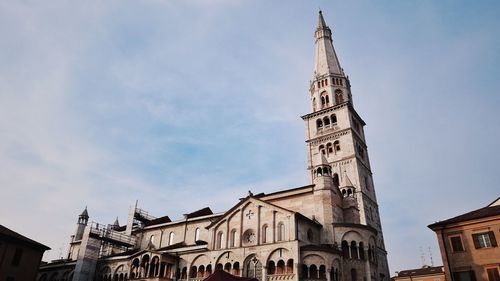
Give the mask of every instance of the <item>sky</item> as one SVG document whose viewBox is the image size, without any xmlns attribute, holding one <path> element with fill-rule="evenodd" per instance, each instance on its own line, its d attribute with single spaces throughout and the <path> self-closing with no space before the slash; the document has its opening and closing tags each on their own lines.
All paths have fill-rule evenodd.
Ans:
<svg viewBox="0 0 500 281">
<path fill-rule="evenodd" d="M 307 174 L 304 128 L 300 116 L 309 113 L 308 84 L 313 72 L 314 46 L 313 36 L 320 7 L 333 33 L 334 43 L 341 65 L 350 77 L 355 108 L 367 124 L 365 130 L 391 272 L 422 266 L 422 251 L 425 263 L 430 264 L 429 250 L 436 265 L 441 263 L 436 237 L 427 225 L 486 205 L 498 197 L 500 121 L 500 1 L 252 1 L 248 0 L 122 1 L 19 1 L 1 0 L 0 8 L 0 223 L 52 248 L 43 258 L 49 260 L 64 256 L 79 213 L 87 206 L 91 219 L 102 223 L 125 222 L 129 207 L 137 200 L 140 207 L 157 216 L 169 215 L 173 219 L 206 206 L 217 212 L 227 210 L 249 191 L 268 192 L 310 184 Z"/>
</svg>

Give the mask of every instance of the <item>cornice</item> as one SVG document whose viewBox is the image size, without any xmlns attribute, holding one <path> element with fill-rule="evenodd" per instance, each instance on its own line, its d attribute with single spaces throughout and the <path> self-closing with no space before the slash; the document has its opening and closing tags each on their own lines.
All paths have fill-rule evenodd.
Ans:
<svg viewBox="0 0 500 281">
<path fill-rule="evenodd" d="M 330 134 L 318 137 L 312 139 L 306 140 L 306 143 L 309 143 L 313 145 L 329 140 L 332 140 L 337 139 L 342 136 L 349 134 L 349 133 L 351 129 L 349 128 L 347 128 L 342 130 L 330 133 Z"/>
<path fill-rule="evenodd" d="M 300 117 L 304 120 L 324 114 L 330 112 L 337 110 L 346 106 L 349 104 L 349 101 L 347 101 L 341 104 L 325 108 L 315 112 L 313 112 L 302 116 Z"/>
</svg>

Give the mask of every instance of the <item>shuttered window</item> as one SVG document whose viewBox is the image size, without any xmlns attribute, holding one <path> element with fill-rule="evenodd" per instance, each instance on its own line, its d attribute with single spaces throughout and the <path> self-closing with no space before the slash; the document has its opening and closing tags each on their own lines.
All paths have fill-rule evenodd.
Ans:
<svg viewBox="0 0 500 281">
<path fill-rule="evenodd" d="M 500 277 L 499 273 L 498 268 L 489 268 L 488 270 L 487 268 L 488 281 L 500 281 Z"/>
<path fill-rule="evenodd" d="M 497 244 L 494 232 L 490 231 L 491 232 L 477 233 L 472 235 L 473 240 L 475 248 L 477 249 L 482 248 L 486 248 L 497 247 Z"/>
</svg>

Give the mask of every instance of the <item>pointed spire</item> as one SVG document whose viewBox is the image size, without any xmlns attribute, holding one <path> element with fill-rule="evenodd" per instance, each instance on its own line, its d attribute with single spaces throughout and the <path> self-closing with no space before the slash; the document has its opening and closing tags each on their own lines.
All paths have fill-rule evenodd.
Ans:
<svg viewBox="0 0 500 281">
<path fill-rule="evenodd" d="M 354 187 L 354 186 L 350 180 L 347 175 L 348 174 L 344 172 L 344 175 L 342 179 L 342 187 Z"/>
<path fill-rule="evenodd" d="M 322 12 L 323 11 L 319 10 L 319 14 L 318 29 L 323 29 L 327 27 L 327 26 L 323 17 Z"/>
<path fill-rule="evenodd" d="M 85 206 L 85 208 L 83 211 L 79 216 L 82 217 L 89 218 L 88 212 L 87 210 L 87 206 Z"/>
<path fill-rule="evenodd" d="M 119 223 L 118 218 L 117 216 L 113 224 L 114 227 L 119 227 L 120 226 Z"/>
<path fill-rule="evenodd" d="M 319 153 L 321 154 L 321 165 L 325 165 L 327 166 L 329 165 L 328 161 L 323 153 Z"/>
<path fill-rule="evenodd" d="M 325 21 L 321 9 L 319 12 L 319 17 L 318 26 L 315 33 L 316 45 L 315 76 L 321 76 L 331 74 L 343 75 L 343 72 L 337 57 L 332 41 L 332 34 L 331 29 L 327 26 Z"/>
</svg>

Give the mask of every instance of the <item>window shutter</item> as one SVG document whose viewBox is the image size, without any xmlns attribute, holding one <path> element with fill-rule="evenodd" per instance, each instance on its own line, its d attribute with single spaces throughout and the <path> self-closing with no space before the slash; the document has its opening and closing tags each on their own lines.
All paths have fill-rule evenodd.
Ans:
<svg viewBox="0 0 500 281">
<path fill-rule="evenodd" d="M 492 247 L 497 247 L 497 244 L 494 232 L 493 231 L 489 231 L 488 233 L 489 237 Z"/>
<path fill-rule="evenodd" d="M 475 248 L 476 249 L 480 248 L 478 237 L 478 235 L 477 234 L 473 234 L 472 236 Z"/>
</svg>

